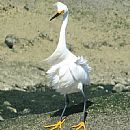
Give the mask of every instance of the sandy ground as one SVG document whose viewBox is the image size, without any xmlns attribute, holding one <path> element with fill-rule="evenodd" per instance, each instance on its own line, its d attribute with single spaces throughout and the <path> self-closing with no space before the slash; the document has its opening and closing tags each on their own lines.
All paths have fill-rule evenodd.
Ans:
<svg viewBox="0 0 130 130">
<path fill-rule="evenodd" d="M 1 92 L 0 113 L 2 115 L 2 119 L 9 119 L 2 122 L 2 127 L 0 129 L 11 129 L 16 130 L 15 125 L 14 127 L 15 122 L 26 122 L 26 116 L 19 117 L 21 111 L 24 111 L 26 104 L 24 104 L 22 110 L 18 110 L 17 114 L 12 117 L 17 117 L 13 122 L 10 118 L 10 114 L 3 104 L 6 100 L 9 101 L 10 97 L 6 99 L 7 93 L 11 93 L 11 99 L 13 94 L 9 90 L 16 90 L 16 101 L 10 101 L 13 105 L 13 111 L 15 114 L 15 110 L 19 106 L 14 104 L 24 102 L 17 97 L 19 90 L 23 97 L 23 91 L 35 91 L 40 88 L 40 90 L 44 91 L 44 86 L 49 86 L 48 81 L 47 83 L 45 72 L 49 66 L 42 62 L 44 58 L 48 57 L 55 49 L 57 45 L 62 18 L 60 17 L 51 22 L 49 20 L 52 15 L 55 14 L 55 10 L 52 5 L 57 1 L 55 0 L 47 0 L 49 1 L 41 0 L 0 0 L 0 73 L 0 88 Z M 83 0 L 76 2 L 69 0 L 64 1 L 68 6 L 70 10 L 69 22 L 67 29 L 67 41 L 69 49 L 76 55 L 83 56 L 87 59 L 92 69 L 90 76 L 91 78 L 91 83 L 95 85 L 96 87 L 105 91 L 109 91 L 109 85 L 111 88 L 111 93 L 113 96 L 113 92 L 120 92 L 124 91 L 129 94 L 121 93 L 121 95 L 126 95 L 127 99 L 125 103 L 129 102 L 130 80 L 130 11 L 130 2 L 127 0 L 118 1 L 114 0 L 99 0 L 101 1 L 93 0 Z M 129 130 L 130 126 L 129 121 L 128 121 L 130 117 L 128 113 L 130 106 L 128 105 L 125 110 L 125 112 L 120 109 L 122 114 L 116 113 L 115 117 L 111 112 L 110 116 L 100 113 L 98 120 L 106 120 L 106 125 L 112 117 L 114 123 L 110 122 L 110 128 L 114 130 Z M 15 37 L 13 49 L 10 49 L 5 43 L 5 37 L 11 34 Z M 40 115 L 31 115 L 27 118 L 33 122 L 33 118 L 38 117 L 37 123 L 43 119 L 43 121 L 48 122 L 49 118 L 45 121 L 43 112 L 48 112 L 43 110 L 44 111 L 40 111 Z M 109 125 L 105 126 L 98 124 L 96 128 L 89 124 L 89 129 L 108 129 L 109 129 Z M 76 115 L 71 115 L 69 120 L 75 120 Z M 95 100 L 93 96 L 91 101 L 100 99 L 100 98 L 106 94 L 101 95 Z M 59 108 L 55 107 L 48 111 L 53 111 Z M 115 118 L 116 116 L 119 120 L 116 123 Z M 45 108 L 43 103 L 40 108 Z M 122 99 L 119 98 L 118 100 L 122 103 Z M 25 129 L 30 129 L 30 127 L 25 127 Z M 30 106 L 27 110 L 32 109 Z M 8 126 L 4 125 L 9 122 Z M 108 101 L 112 101 L 111 97 Z M 6 110 L 7 114 L 3 114 Z M 93 122 L 95 119 L 89 120 Z M 34 129 L 38 129 L 37 125 Z M 125 126 L 123 121 L 123 120 L 125 120 Z M 40 105 L 41 101 L 37 104 Z M 90 111 L 90 117 L 92 114 Z M 22 129 L 22 125 L 21 127 L 18 129 Z M 48 98 L 46 102 L 47 104 Z"/>
</svg>

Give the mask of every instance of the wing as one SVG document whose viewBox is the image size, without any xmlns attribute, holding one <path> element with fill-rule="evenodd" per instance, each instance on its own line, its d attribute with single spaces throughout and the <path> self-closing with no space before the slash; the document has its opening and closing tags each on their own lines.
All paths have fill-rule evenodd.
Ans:
<svg viewBox="0 0 130 130">
<path fill-rule="evenodd" d="M 56 49 L 53 54 L 44 60 L 46 62 L 51 65 L 53 65 L 57 64 L 61 62 L 65 59 L 66 59 L 67 55 L 68 57 L 69 51 L 66 47 L 64 50 L 61 50 L 57 49 L 59 50 Z"/>
<path fill-rule="evenodd" d="M 59 77 L 58 73 L 59 69 L 59 64 L 52 66 L 46 73 L 48 74 L 48 78 L 51 80 L 52 86 L 59 86 Z"/>
<path fill-rule="evenodd" d="M 62 49 L 56 49 L 53 54 L 44 60 L 46 62 L 51 65 L 55 65 L 63 62 L 64 61 L 68 60 L 73 61 L 71 60 L 76 61 L 74 60 L 78 58 L 71 52 L 66 48 Z"/>
<path fill-rule="evenodd" d="M 48 76 L 50 79 L 52 83 L 52 86 L 55 88 L 53 89 L 65 88 L 69 86 L 72 86 L 74 83 L 75 82 L 71 73 L 68 66 L 67 62 L 63 62 L 65 61 L 62 62 L 51 67 L 47 72 Z"/>
</svg>

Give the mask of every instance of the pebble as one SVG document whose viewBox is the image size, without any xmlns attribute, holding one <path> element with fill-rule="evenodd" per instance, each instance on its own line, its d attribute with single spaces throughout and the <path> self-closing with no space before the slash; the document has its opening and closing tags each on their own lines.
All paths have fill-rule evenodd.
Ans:
<svg viewBox="0 0 130 130">
<path fill-rule="evenodd" d="M 108 93 L 110 91 L 106 89 L 105 92 Z"/>
<path fill-rule="evenodd" d="M 113 90 L 117 92 L 121 92 L 125 89 L 125 85 L 124 85 L 120 83 L 119 83 L 114 86 L 116 87 L 113 87 Z"/>
<path fill-rule="evenodd" d="M 12 49 L 14 44 L 16 43 L 17 39 L 15 35 L 13 34 L 8 34 L 5 38 L 5 44 L 11 49 Z"/>
<path fill-rule="evenodd" d="M 11 106 L 11 103 L 8 101 L 4 101 L 3 105 L 6 106 Z"/>
<path fill-rule="evenodd" d="M 104 87 L 102 86 L 98 86 L 98 88 L 104 90 Z"/>
<path fill-rule="evenodd" d="M 130 91 L 130 86 L 126 86 L 124 89 L 124 91 Z"/>
<path fill-rule="evenodd" d="M 31 110 L 27 108 L 26 107 L 23 111 L 23 114 L 27 114 L 30 113 Z"/>
<path fill-rule="evenodd" d="M 4 121 L 4 119 L 0 114 L 0 121 Z"/>
<path fill-rule="evenodd" d="M 7 109 L 11 111 L 9 112 L 17 113 L 17 110 L 14 108 L 10 106 L 7 106 Z"/>
<path fill-rule="evenodd" d="M 51 39 L 48 33 L 44 32 L 40 32 L 39 37 L 43 39 L 50 40 L 48 41 L 53 41 L 52 37 Z"/>
<path fill-rule="evenodd" d="M 24 9 L 28 11 L 33 10 L 35 5 L 35 1 L 37 0 L 31 0 L 31 1 L 25 4 Z"/>
</svg>

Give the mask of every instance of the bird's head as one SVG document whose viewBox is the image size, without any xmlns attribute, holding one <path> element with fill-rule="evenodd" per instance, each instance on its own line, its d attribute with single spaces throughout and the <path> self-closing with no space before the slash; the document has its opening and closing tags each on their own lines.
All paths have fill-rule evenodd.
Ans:
<svg viewBox="0 0 130 130">
<path fill-rule="evenodd" d="M 50 21 L 62 14 L 66 14 L 64 13 L 68 12 L 68 9 L 66 5 L 60 2 L 57 2 L 53 5 L 56 7 L 57 11 L 57 12 L 50 20 Z"/>
</svg>

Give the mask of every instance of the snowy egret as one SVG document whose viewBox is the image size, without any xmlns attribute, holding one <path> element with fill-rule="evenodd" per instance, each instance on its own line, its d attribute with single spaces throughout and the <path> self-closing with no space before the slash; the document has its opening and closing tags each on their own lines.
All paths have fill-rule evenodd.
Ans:
<svg viewBox="0 0 130 130">
<path fill-rule="evenodd" d="M 44 60 L 47 62 L 51 65 L 51 67 L 47 72 L 48 75 L 52 83 L 53 88 L 58 92 L 59 92 L 65 96 L 65 105 L 62 113 L 60 119 L 60 121 L 55 124 L 51 125 L 45 126 L 46 128 L 50 128 L 50 130 L 53 130 L 58 128 L 62 130 L 61 124 L 62 126 L 63 122 L 64 124 L 65 118 L 63 120 L 64 113 L 69 102 L 68 98 L 68 94 L 76 92 L 81 92 L 83 96 L 84 102 L 83 114 L 83 118 L 81 122 L 77 125 L 71 127 L 76 128 L 76 130 L 78 130 L 82 128 L 85 130 L 86 130 L 85 121 L 85 115 L 86 103 L 87 99 L 85 94 L 84 91 L 84 85 L 89 85 L 90 83 L 89 73 L 91 68 L 89 66 L 87 63 L 87 61 L 81 56 L 82 57 L 76 56 L 66 48 L 66 41 L 65 32 L 68 21 L 68 13 L 69 13 L 68 9 L 66 5 L 60 2 L 56 2 L 55 5 L 57 9 L 57 14 L 53 16 L 50 20 L 50 21 L 62 14 L 63 16 L 63 22 L 61 28 L 59 39 L 59 41 L 56 49 L 52 55 L 46 59 Z"/>
</svg>

